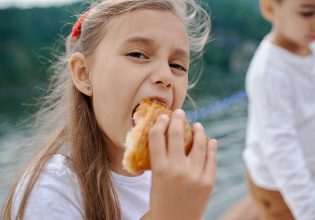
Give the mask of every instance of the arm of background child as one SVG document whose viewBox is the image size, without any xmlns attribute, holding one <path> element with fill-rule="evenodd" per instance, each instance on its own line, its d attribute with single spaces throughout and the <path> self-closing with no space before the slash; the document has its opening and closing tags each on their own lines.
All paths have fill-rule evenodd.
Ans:
<svg viewBox="0 0 315 220">
<path fill-rule="evenodd" d="M 222 215 L 223 216 L 220 216 L 219 220 L 259 220 L 259 213 L 255 203 L 254 202 L 250 195 L 248 194 L 242 198 Z"/>
<path fill-rule="evenodd" d="M 294 111 L 294 107 L 292 101 L 293 86 L 290 78 L 284 74 L 281 75 L 274 73 L 267 75 L 264 82 L 259 82 L 261 91 L 256 91 L 261 96 L 255 97 L 261 105 L 257 108 L 259 112 L 260 123 L 262 132 L 261 139 L 263 153 L 266 159 L 267 165 L 280 191 L 293 214 L 296 218 L 306 220 L 315 219 L 315 184 L 305 160 L 297 135 L 296 125 Z"/>
</svg>

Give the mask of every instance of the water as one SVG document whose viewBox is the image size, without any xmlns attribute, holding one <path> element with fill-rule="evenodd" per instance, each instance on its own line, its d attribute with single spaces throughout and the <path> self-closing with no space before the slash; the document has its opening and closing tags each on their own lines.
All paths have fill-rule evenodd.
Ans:
<svg viewBox="0 0 315 220">
<path fill-rule="evenodd" d="M 246 107 L 247 103 L 243 101 L 220 111 L 200 121 L 205 127 L 208 136 L 217 138 L 219 142 L 218 155 L 217 180 L 215 188 L 206 215 L 206 219 L 216 219 L 238 200 L 246 194 L 246 186 L 244 182 L 244 174 L 245 168 L 242 159 L 242 152 L 244 148 L 244 143 L 246 123 Z M 0 114 L 1 123 L 0 124 L 0 206 L 1 206 L 10 186 L 21 170 L 21 168 L 31 156 L 32 152 L 20 149 L 18 147 L 11 144 L 12 140 L 18 139 L 22 139 L 26 132 L 21 130 L 16 130 L 12 133 L 7 131 L 12 125 L 12 121 L 4 120 L 5 116 Z M 204 98 L 197 101 L 199 107 L 206 106 L 211 103 L 213 99 Z"/>
<path fill-rule="evenodd" d="M 238 104 L 212 116 L 208 119 L 202 121 L 205 126 L 208 136 L 217 137 L 219 145 L 217 158 L 218 162 L 217 171 L 217 179 L 215 188 L 206 215 L 206 219 L 216 219 L 242 197 L 246 194 L 247 190 L 244 178 L 245 170 L 245 166 L 242 159 L 242 153 L 245 143 L 246 121 L 246 103 L 244 102 Z"/>
</svg>

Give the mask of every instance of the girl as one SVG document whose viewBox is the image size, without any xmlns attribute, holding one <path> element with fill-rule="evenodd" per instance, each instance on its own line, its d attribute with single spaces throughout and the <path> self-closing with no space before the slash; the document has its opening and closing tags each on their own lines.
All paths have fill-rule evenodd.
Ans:
<svg viewBox="0 0 315 220">
<path fill-rule="evenodd" d="M 39 136 L 46 138 L 42 143 L 45 147 L 19 181 L 9 195 L 4 211 L 4 219 L 175 219 L 200 219 L 205 212 L 215 179 L 215 155 L 216 141 L 207 139 L 204 129 L 200 123 L 194 124 L 193 148 L 189 156 L 185 155 L 183 146 L 184 134 L 183 129 L 184 113 L 181 109 L 188 87 L 188 72 L 191 54 L 201 52 L 207 40 L 209 32 L 209 19 L 203 9 L 192 0 L 105 0 L 96 4 L 77 21 L 67 41 L 66 54 L 58 66 L 52 86 L 52 91 L 42 115 L 47 115 L 44 124 L 49 126 L 40 129 Z M 122 169 L 121 163 L 124 150 L 124 140 L 127 132 L 132 126 L 132 114 L 137 104 L 144 98 L 159 99 L 175 112 L 171 118 L 163 114 L 149 131 L 149 143 L 152 171 L 136 176 L 131 176 Z"/>
</svg>

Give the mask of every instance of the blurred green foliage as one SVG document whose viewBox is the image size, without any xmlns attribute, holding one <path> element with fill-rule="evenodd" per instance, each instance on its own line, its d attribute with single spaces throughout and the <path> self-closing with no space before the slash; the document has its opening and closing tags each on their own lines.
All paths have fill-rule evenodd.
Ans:
<svg viewBox="0 0 315 220">
<path fill-rule="evenodd" d="M 46 69 L 54 60 L 54 54 L 59 51 L 63 51 L 62 40 L 70 31 L 73 23 L 77 17 L 73 16 L 87 7 L 82 3 L 75 4 L 61 7 L 22 9 L 15 8 L 0 10 L 0 89 L 6 89 L 20 87 L 29 87 L 38 84 L 45 84 L 49 74 Z M 204 0 L 212 19 L 212 40 L 206 48 L 204 56 L 206 73 L 213 73 L 215 78 L 222 74 L 229 74 L 236 72 L 245 72 L 246 66 L 242 68 L 234 68 L 232 63 L 242 61 L 248 63 L 251 55 L 244 49 L 245 42 L 252 42 L 256 46 L 270 27 L 261 17 L 258 10 L 258 0 L 217 0 Z M 209 75 L 205 74 L 202 83 L 206 83 L 209 79 Z"/>
<path fill-rule="evenodd" d="M 37 82 L 46 82 L 47 78 L 47 68 L 51 63 L 54 58 L 54 54 L 63 49 L 60 45 L 62 45 L 60 40 L 70 33 L 72 23 L 77 19 L 73 14 L 83 9 L 83 4 L 76 4 L 62 7 L 22 9 L 14 8 L 0 10 L 0 70 L 0 88 L 27 86 L 32 85 Z"/>
<path fill-rule="evenodd" d="M 258 8 L 258 0 L 208 0 L 208 4 L 210 9 L 210 14 L 212 21 L 212 42 L 207 46 L 205 54 L 205 60 L 208 65 L 216 65 L 226 72 L 231 72 L 230 65 L 230 57 L 233 52 L 239 50 L 244 43 L 248 41 L 254 42 L 257 44 L 268 31 L 270 27 L 263 19 L 260 14 Z"/>
</svg>

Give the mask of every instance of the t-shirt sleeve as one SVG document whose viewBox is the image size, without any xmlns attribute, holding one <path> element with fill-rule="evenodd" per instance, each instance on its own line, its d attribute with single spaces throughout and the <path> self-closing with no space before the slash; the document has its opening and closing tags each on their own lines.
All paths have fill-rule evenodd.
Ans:
<svg viewBox="0 0 315 220">
<path fill-rule="evenodd" d="M 80 188 L 75 174 L 65 164 L 65 159 L 58 156 L 52 159 L 39 178 L 30 194 L 25 210 L 24 219 L 29 220 L 55 220 L 60 219 L 75 220 L 84 219 L 82 207 L 82 202 Z M 13 216 L 15 216 L 21 199 L 27 178 L 26 179 L 17 190 L 13 208 Z"/>
</svg>

